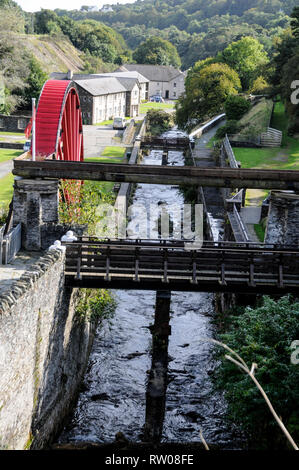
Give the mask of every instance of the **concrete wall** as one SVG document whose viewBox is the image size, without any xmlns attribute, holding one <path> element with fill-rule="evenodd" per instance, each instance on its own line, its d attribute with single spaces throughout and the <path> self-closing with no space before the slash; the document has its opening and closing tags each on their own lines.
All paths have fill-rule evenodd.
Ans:
<svg viewBox="0 0 299 470">
<path fill-rule="evenodd" d="M 95 325 L 85 321 L 79 322 L 75 315 L 75 309 L 79 296 L 78 290 L 71 291 L 65 288 L 63 275 L 64 255 L 56 251 L 47 253 L 26 272 L 12 287 L 8 293 L 3 293 L 0 297 L 0 449 L 22 449 L 31 447 L 35 449 L 44 447 L 58 431 L 64 419 L 69 412 L 77 393 L 77 389 L 83 376 L 93 337 Z"/>
</svg>

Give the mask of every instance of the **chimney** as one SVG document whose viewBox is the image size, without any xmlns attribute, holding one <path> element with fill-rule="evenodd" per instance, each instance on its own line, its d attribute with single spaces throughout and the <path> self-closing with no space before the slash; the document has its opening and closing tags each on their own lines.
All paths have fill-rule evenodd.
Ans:
<svg viewBox="0 0 299 470">
<path fill-rule="evenodd" d="M 73 71 L 72 70 L 68 70 L 67 74 L 67 78 L 68 80 L 72 80 L 73 78 Z"/>
</svg>

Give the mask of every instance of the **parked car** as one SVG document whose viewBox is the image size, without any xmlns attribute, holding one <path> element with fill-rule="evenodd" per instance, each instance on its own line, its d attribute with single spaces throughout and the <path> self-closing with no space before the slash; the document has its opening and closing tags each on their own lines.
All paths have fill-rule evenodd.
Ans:
<svg viewBox="0 0 299 470">
<path fill-rule="evenodd" d="M 31 146 L 31 140 L 27 140 L 24 144 L 23 149 L 26 153 L 27 152 L 30 150 Z"/>
<path fill-rule="evenodd" d="M 150 97 L 150 101 L 153 102 L 158 102 L 163 103 L 164 101 L 161 95 L 154 95 Z"/>
<path fill-rule="evenodd" d="M 113 129 L 124 129 L 126 126 L 126 119 L 121 117 L 115 117 L 113 121 Z"/>
</svg>

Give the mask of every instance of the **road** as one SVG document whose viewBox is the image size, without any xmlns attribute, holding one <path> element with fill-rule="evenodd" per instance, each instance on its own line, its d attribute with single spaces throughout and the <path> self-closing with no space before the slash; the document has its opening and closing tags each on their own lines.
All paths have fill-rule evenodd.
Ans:
<svg viewBox="0 0 299 470">
<path fill-rule="evenodd" d="M 112 125 L 106 126 L 84 125 L 83 128 L 84 150 L 84 157 L 98 157 L 104 149 L 105 147 L 110 146 L 126 147 L 122 142 L 123 130 L 113 130 Z"/>
</svg>

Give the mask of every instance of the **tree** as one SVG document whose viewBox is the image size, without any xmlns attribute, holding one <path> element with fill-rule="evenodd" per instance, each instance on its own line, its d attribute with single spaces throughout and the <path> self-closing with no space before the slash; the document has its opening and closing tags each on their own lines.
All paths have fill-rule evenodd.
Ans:
<svg viewBox="0 0 299 470">
<path fill-rule="evenodd" d="M 25 88 L 24 93 L 25 105 L 30 106 L 31 104 L 31 99 L 34 98 L 38 100 L 42 88 L 45 82 L 49 77 L 42 69 L 38 61 L 33 57 L 32 57 L 29 64 L 30 70 L 29 75 L 27 79 L 27 88 Z"/>
<path fill-rule="evenodd" d="M 232 120 L 237 121 L 249 110 L 250 106 L 250 102 L 241 96 L 235 95 L 230 95 L 227 99 L 225 103 L 225 107 L 224 107 L 227 119 L 230 121 Z"/>
<path fill-rule="evenodd" d="M 238 353 L 247 364 L 258 363 L 255 375 L 270 399 L 274 408 L 281 416 L 284 423 L 297 442 L 299 438 L 299 413 L 298 409 L 299 391 L 298 387 L 299 379 L 299 366 L 291 363 L 291 343 L 299 337 L 299 303 L 290 297 L 283 297 L 278 300 L 264 297 L 260 306 L 255 309 L 248 307 L 238 315 L 230 316 L 228 332 L 220 336 L 221 340 Z M 233 422 L 242 426 L 249 435 L 252 441 L 261 448 L 274 449 L 282 448 L 286 446 L 285 440 L 259 392 L 249 377 L 240 372 L 235 366 L 223 358 L 221 367 L 216 374 L 217 386 L 224 388 L 229 407 L 229 415 Z"/>
<path fill-rule="evenodd" d="M 171 65 L 178 68 L 181 66 L 181 61 L 177 51 L 176 47 L 168 41 L 157 37 L 151 37 L 144 42 L 140 44 L 138 48 L 133 52 L 133 58 L 137 63 L 144 64 L 167 65 Z"/>
<path fill-rule="evenodd" d="M 293 32 L 293 35 L 297 38 L 299 38 L 299 7 L 295 7 L 293 11 L 290 16 L 293 18 L 293 19 L 290 24 Z"/>
<path fill-rule="evenodd" d="M 40 12 L 36 12 L 35 15 L 35 32 L 38 34 L 49 34 L 54 27 L 54 23 L 55 25 L 56 23 L 58 27 L 59 20 L 58 16 L 54 11 L 46 9 L 42 9 Z"/>
<path fill-rule="evenodd" d="M 224 62 L 237 71 L 241 80 L 242 86 L 244 90 L 248 90 L 253 81 L 259 74 L 259 68 L 269 61 L 268 56 L 264 49 L 263 45 L 256 39 L 251 37 L 245 37 L 240 40 L 232 43 L 221 53 L 217 56 Z"/>
<path fill-rule="evenodd" d="M 192 73 L 190 78 L 186 82 L 186 93 L 178 101 L 176 107 L 176 121 L 179 126 L 184 127 L 192 126 L 198 122 L 203 120 L 208 117 L 218 114 L 224 109 L 224 103 L 229 96 L 237 94 L 241 87 L 241 83 L 237 73 L 226 64 L 219 63 L 215 63 L 206 66 L 195 73 Z"/>
</svg>

